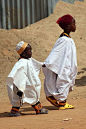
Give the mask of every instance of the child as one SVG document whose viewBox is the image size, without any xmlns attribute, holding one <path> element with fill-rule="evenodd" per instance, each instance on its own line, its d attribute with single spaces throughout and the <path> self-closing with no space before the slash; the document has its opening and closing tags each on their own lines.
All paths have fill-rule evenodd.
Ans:
<svg viewBox="0 0 86 129">
<path fill-rule="evenodd" d="M 58 40 L 56 42 L 51 52 L 45 61 L 43 67 L 43 71 L 45 76 L 44 89 L 46 95 L 46 99 L 52 104 L 60 109 L 69 109 L 74 108 L 74 106 L 69 104 L 66 102 L 69 91 L 71 91 L 73 90 L 73 86 L 75 83 L 75 78 L 77 74 L 77 67 L 76 52 L 76 48 L 73 40 L 70 36 L 70 32 L 75 32 L 76 29 L 75 20 L 71 15 L 68 14 L 63 16 L 57 20 L 57 24 L 59 24 L 59 25 L 64 31 L 60 36 Z"/>
<path fill-rule="evenodd" d="M 42 65 L 43 64 L 39 62 L 32 58 L 31 59 L 32 54 L 32 50 L 31 46 L 23 41 L 22 41 L 18 43 L 16 47 L 16 50 L 20 56 L 19 60 L 18 61 L 14 66 L 12 70 L 8 76 L 6 82 L 7 82 L 7 86 L 9 98 L 11 102 L 12 106 L 12 108 L 10 114 L 12 116 L 20 116 L 19 110 L 22 105 L 22 104 L 27 103 L 29 103 L 35 110 L 37 115 L 38 114 L 47 114 L 49 110 L 42 108 L 42 106 L 39 100 L 40 96 L 40 92 L 41 84 L 40 80 L 38 76 L 40 69 Z"/>
</svg>

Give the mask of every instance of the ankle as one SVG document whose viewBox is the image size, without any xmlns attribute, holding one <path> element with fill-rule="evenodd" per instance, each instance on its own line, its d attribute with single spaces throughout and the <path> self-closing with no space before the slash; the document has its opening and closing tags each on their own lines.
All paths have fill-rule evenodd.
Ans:
<svg viewBox="0 0 86 129">
<path fill-rule="evenodd" d="M 19 111 L 19 107 L 12 107 L 11 112 L 11 113 L 15 113 Z"/>
<path fill-rule="evenodd" d="M 65 106 L 66 104 L 66 100 L 59 102 L 59 106 Z"/>
<path fill-rule="evenodd" d="M 38 114 L 39 114 L 42 108 L 42 106 L 40 102 L 39 101 L 34 105 L 31 106 L 35 109 L 37 115 Z"/>
</svg>

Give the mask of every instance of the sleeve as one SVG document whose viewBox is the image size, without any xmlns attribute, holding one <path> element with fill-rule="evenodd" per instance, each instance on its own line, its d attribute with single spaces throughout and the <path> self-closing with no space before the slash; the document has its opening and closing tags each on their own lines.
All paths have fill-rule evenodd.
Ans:
<svg viewBox="0 0 86 129">
<path fill-rule="evenodd" d="M 11 89 L 13 85 L 14 84 L 20 91 L 24 92 L 26 86 L 27 72 L 27 63 L 23 60 L 20 61 L 16 63 L 18 64 L 15 64 L 12 70 L 8 76 L 6 80 L 7 84 Z"/>
<path fill-rule="evenodd" d="M 24 92 L 24 91 L 26 87 L 26 83 L 27 77 L 24 67 L 20 67 L 22 68 L 18 69 L 14 77 L 13 82 L 20 91 Z"/>
<path fill-rule="evenodd" d="M 44 63 L 48 69 L 49 69 L 55 73 L 57 74 L 62 72 L 63 69 L 65 64 L 67 54 L 68 48 L 68 41 L 66 39 L 62 38 L 58 39 L 54 46 L 52 50 L 47 58 Z"/>
<path fill-rule="evenodd" d="M 76 51 L 76 47 L 74 41 L 72 41 L 71 50 L 71 56 L 72 54 L 71 59 L 71 72 L 72 70 L 71 74 L 72 82 L 71 86 L 75 84 L 75 79 L 77 75 L 77 62 Z"/>
<path fill-rule="evenodd" d="M 42 67 L 43 63 L 44 62 L 40 62 L 33 58 L 31 58 L 33 65 L 37 74 L 39 75 L 39 73 Z"/>
</svg>

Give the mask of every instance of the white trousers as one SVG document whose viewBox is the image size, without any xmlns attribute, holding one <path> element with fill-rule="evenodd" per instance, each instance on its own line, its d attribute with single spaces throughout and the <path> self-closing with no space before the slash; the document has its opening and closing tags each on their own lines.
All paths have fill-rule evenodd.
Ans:
<svg viewBox="0 0 86 129">
<path fill-rule="evenodd" d="M 47 97 L 50 96 L 54 96 L 55 99 L 60 102 L 66 100 L 68 95 L 69 91 L 73 90 L 73 87 L 70 86 L 70 82 L 71 80 L 65 75 L 64 74 L 60 77 L 55 73 L 50 70 L 46 67 L 43 67 L 43 71 L 45 76 L 44 87 L 45 94 Z"/>
</svg>

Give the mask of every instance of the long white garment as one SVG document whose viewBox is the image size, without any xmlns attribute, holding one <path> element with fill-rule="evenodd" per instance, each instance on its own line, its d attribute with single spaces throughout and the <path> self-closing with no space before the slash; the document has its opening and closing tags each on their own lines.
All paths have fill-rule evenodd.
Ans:
<svg viewBox="0 0 86 129">
<path fill-rule="evenodd" d="M 23 103 L 28 103 L 32 105 L 33 104 L 37 103 L 37 101 L 38 101 L 40 97 L 40 93 L 41 83 L 39 77 L 38 77 L 40 69 L 41 69 L 42 65 L 42 63 L 32 58 L 28 58 L 30 59 L 20 59 L 14 66 L 11 71 L 6 80 L 8 92 L 8 95 L 11 102 L 12 106 L 20 107 L 20 103 L 19 96 L 18 97 L 17 93 L 19 90 L 23 92 L 23 94 L 22 99 Z"/>
<path fill-rule="evenodd" d="M 77 74 L 77 67 L 76 50 L 75 44 L 73 40 L 74 39 L 64 36 L 62 37 L 60 37 L 56 42 L 52 50 L 47 58 L 44 63 L 46 66 L 47 67 L 43 67 L 43 71 L 45 76 L 44 89 L 46 96 L 50 96 L 53 95 L 57 100 L 58 101 L 63 101 L 68 98 L 67 97 L 68 93 L 73 90 L 73 86 L 75 83 L 75 78 Z"/>
</svg>

